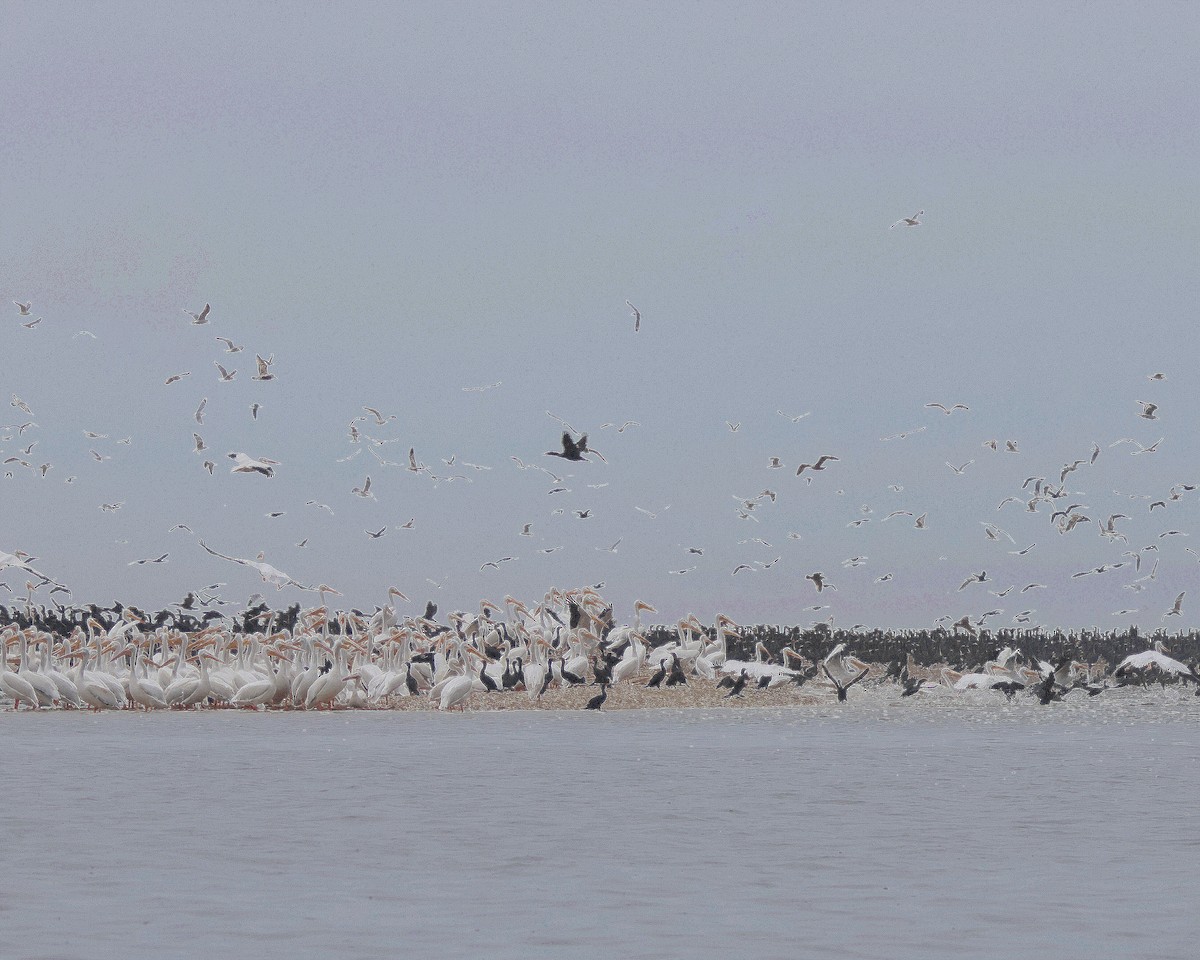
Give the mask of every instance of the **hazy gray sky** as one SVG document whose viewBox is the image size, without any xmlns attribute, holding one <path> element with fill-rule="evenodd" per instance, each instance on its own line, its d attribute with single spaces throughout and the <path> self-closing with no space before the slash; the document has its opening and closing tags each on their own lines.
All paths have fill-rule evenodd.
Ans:
<svg viewBox="0 0 1200 960">
<path fill-rule="evenodd" d="M 1190 4 L 602 4 L 320 5 L 3 3 L 0 44 L 6 134 L 0 141 L 0 338 L 7 386 L 35 415 L 10 408 L 1 449 L 32 464 L 0 482 L 0 550 L 27 550 L 82 601 L 120 598 L 157 607 L 216 580 L 238 601 L 263 586 L 254 573 L 204 554 L 196 538 L 232 556 L 265 558 L 303 583 L 330 582 L 354 605 L 381 602 L 389 585 L 449 608 L 599 581 L 624 613 L 639 596 L 669 615 L 723 611 L 741 620 L 915 626 L 999 608 L 993 627 L 1030 608 L 1038 624 L 1156 625 L 1178 592 L 1196 585 L 1196 491 L 1149 513 L 1174 483 L 1200 481 L 1196 341 L 1200 11 Z M 1104 452 L 1067 482 L 1094 521 L 1125 512 L 1126 545 L 1099 538 L 1095 521 L 1060 536 L 1045 504 L 1036 515 L 1001 499 L 1089 454 L 1095 441 Z M 1123 588 L 1148 568 L 1070 577 L 1153 543 L 1162 567 L 1144 591 Z M 608 463 L 550 459 L 561 429 L 547 409 L 587 432 Z M 282 461 L 274 478 L 229 475 L 230 450 Z M 383 459 L 406 463 L 409 445 L 441 481 L 377 461 L 366 439 Z M 823 453 L 841 458 L 807 484 L 794 470 Z M 275 356 L 276 381 L 252 382 L 254 353 Z M 397 420 L 359 422 L 360 445 L 346 429 L 366 404 Z M 804 576 L 819 569 L 840 589 L 819 598 Z M 995 599 L 984 591 L 1032 582 L 1049 588 Z M 735 498 L 777 492 L 741 520 Z M 928 514 L 926 531 L 886 514 L 899 509 Z M 981 521 L 998 522 L 1018 543 L 988 541 Z M 1130 457 L 1126 436 L 1148 445 L 1165 437 L 1156 454 Z M 983 449 L 989 438 L 1018 440 L 1019 455 Z M 984 569 L 995 582 L 958 591 L 964 577 Z M 933 400 L 972 408 L 949 417 L 923 406 Z M 1159 421 L 1139 419 L 1138 399 L 1160 403 Z M 233 383 L 219 383 L 214 361 L 239 369 Z M 920 228 L 887 228 L 923 208 Z M 370 473 L 376 500 L 351 495 Z M 562 475 L 518 469 L 511 456 Z M 127 566 L 169 551 L 166 564 Z M 208 301 L 210 324 L 188 321 Z M 635 335 L 627 297 L 644 317 Z M 230 356 L 215 336 L 246 346 Z M 904 441 L 879 438 L 926 426 Z"/>
</svg>

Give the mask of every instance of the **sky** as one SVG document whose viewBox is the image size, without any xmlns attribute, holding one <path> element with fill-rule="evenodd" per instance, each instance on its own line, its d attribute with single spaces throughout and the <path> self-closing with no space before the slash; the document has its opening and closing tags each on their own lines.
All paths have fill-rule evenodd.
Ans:
<svg viewBox="0 0 1200 960">
<path fill-rule="evenodd" d="M 1196 37 L 1200 10 L 1182 3 L 952 4 L 453 4 L 0 3 L 0 73 L 7 135 L 0 141 L 0 347 L 6 390 L 34 412 L 2 405 L 0 551 L 26 551 L 79 601 L 162 607 L 209 583 L 238 603 L 262 589 L 273 603 L 316 602 L 315 594 L 265 585 L 254 571 L 205 553 L 266 560 L 301 584 L 336 586 L 344 604 L 371 609 L 395 585 L 417 613 L 430 598 L 445 610 L 595 583 L 626 619 L 636 598 L 655 605 L 658 621 L 723 612 L 742 622 L 920 627 L 995 610 L 988 626 L 1028 626 L 1191 627 L 1200 589 L 1165 621 L 1177 594 L 1197 588 L 1197 492 L 1171 486 L 1200 482 L 1195 334 L 1200 246 Z M 1057 500 L 1028 513 L 1022 483 L 1087 458 Z M 585 432 L 605 461 L 554 459 L 563 426 Z M 230 451 L 278 460 L 273 477 L 230 474 Z M 1060 534 L 1050 514 L 1074 503 L 1090 519 Z M 253 381 L 256 354 L 273 359 L 273 381 Z M 27 574 L 10 568 L 1 579 L 22 598 Z M 838 457 L 819 473 L 794 473 L 823 454 Z M 838 589 L 818 593 L 806 576 L 819 571 Z M 1109 515 L 1127 540 L 1097 535 Z M 921 210 L 919 227 L 888 226 Z M 371 475 L 373 499 L 352 494 Z M 970 407 L 946 416 L 929 403 Z M 238 374 L 219 383 L 216 362 Z"/>
</svg>

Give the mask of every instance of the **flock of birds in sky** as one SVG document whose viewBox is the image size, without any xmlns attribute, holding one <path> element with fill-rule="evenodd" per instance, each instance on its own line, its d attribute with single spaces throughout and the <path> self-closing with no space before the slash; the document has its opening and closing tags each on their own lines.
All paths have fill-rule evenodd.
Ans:
<svg viewBox="0 0 1200 960">
<path fill-rule="evenodd" d="M 973 634 L 999 623 L 1036 626 L 1038 592 L 1060 589 L 1064 581 L 1098 578 L 1121 579 L 1120 592 L 1129 598 L 1109 615 L 1133 619 L 1166 581 L 1167 553 L 1190 532 L 1172 523 L 1183 501 L 1195 501 L 1196 483 L 1184 481 L 1151 491 L 1113 492 L 1118 505 L 1105 508 L 1098 494 L 1080 493 L 1081 478 L 1099 469 L 1098 460 L 1123 453 L 1148 460 L 1158 452 L 1164 436 L 1148 443 L 1128 435 L 1090 446 L 1061 464 L 1041 464 L 995 504 L 992 516 L 979 520 L 978 541 L 998 559 L 950 574 L 957 610 L 943 611 L 932 622 Z M 813 450 L 792 462 L 780 454 L 761 464 L 762 490 L 750 496 L 733 494 L 735 516 L 748 527 L 738 546 L 761 555 L 733 558 L 728 575 L 743 578 L 790 565 L 795 592 L 812 598 L 803 610 L 832 625 L 838 591 L 872 587 L 898 590 L 911 589 L 916 572 L 878 568 L 865 551 L 871 530 L 909 524 L 917 538 L 938 523 L 938 504 L 898 504 L 886 510 L 865 502 L 847 519 L 845 541 L 856 545 L 847 557 L 819 564 L 774 553 L 775 536 L 797 543 L 805 534 L 776 526 L 772 539 L 756 534 L 760 524 L 793 492 L 768 478 L 789 472 L 803 485 L 839 486 L 853 470 L 843 450 Z M 196 389 L 190 431 L 196 468 L 214 476 L 219 466 L 247 482 L 269 484 L 286 465 L 273 458 L 269 449 L 223 450 L 206 439 L 208 394 L 243 376 L 260 385 L 276 381 L 275 353 L 254 353 L 249 370 L 238 364 L 247 348 L 228 336 L 214 335 L 212 368 L 164 371 L 162 389 L 181 390 L 209 378 L 209 388 Z M 497 467 L 449 456 L 436 468 L 425 463 L 413 444 L 399 459 L 388 459 L 391 445 L 401 440 L 384 435 L 400 418 L 365 404 L 346 426 L 347 453 L 335 460 L 370 465 L 342 496 L 376 501 L 375 473 L 395 470 L 438 484 L 474 480 Z M 591 435 L 548 411 L 559 439 L 540 461 L 510 456 L 516 470 L 545 474 L 548 497 L 562 499 L 549 515 L 585 523 L 598 516 L 590 504 L 571 505 L 570 496 L 581 480 L 597 492 L 612 481 L 593 468 L 610 460 L 592 445 Z M 23 471 L 49 483 L 62 473 L 56 464 L 39 457 L 39 424 L 33 406 L 15 392 L 9 403 L 17 418 L 0 428 L 0 451 L 6 481 Z M 63 604 L 78 602 L 72 588 L 23 548 L 0 554 L 0 580 L 13 597 Z M 306 583 L 267 561 L 266 551 L 244 557 L 207 540 L 186 523 L 176 523 L 166 534 L 188 536 L 216 562 L 238 566 L 256 573 L 258 586 L 340 596 L 341 590 L 327 583 Z M 1044 537 L 1086 539 L 1091 530 L 1090 558 L 1055 584 L 1021 576 L 1013 558 L 1028 560 Z M 133 441 L 84 427 L 86 469 L 98 470 Z M 691 565 L 664 570 L 666 576 L 686 576 L 717 552 L 700 543 L 680 545 Z M 159 540 L 142 556 L 126 562 L 132 568 L 156 568 L 171 561 L 174 548 Z M 978 447 L 985 456 L 1024 456 L 1017 438 L 983 438 Z M 952 399 L 925 403 L 930 417 L 961 418 L 973 415 L 968 404 Z M 197 310 L 184 309 L 185 323 L 207 333 L 220 323 L 210 303 Z M 422 522 L 414 517 L 361 530 L 365 541 L 374 542 Z M 1156 423 L 1161 417 L 1158 400 L 1138 399 L 1131 402 L 1131 422 Z M 967 481 L 980 470 L 977 456 L 944 461 L 950 476 Z M 1155 612 L 1163 623 L 1184 614 L 1188 590 L 1182 589 Z M 501 571 L 520 559 L 516 552 L 478 558 L 480 572 Z M 32 301 L 13 301 L 22 327 L 34 332 L 44 319 L 34 314 Z M 903 443 L 937 427 L 934 421 L 878 438 L 883 443 Z M 215 583 L 191 592 L 217 609 L 230 604 Z M 643 424 L 629 419 L 598 426 L 616 439 Z M 599 554 L 617 554 L 626 532 L 607 528 L 616 538 L 593 544 Z M 540 521 L 518 518 L 513 536 L 532 540 Z M 335 516 L 335 505 L 312 497 L 303 506 Z M 892 223 L 891 227 L 920 227 L 923 210 Z M 644 517 L 654 521 L 669 505 L 633 507 Z M 811 415 L 778 410 L 777 415 L 798 426 Z M 641 331 L 643 314 L 627 299 L 635 334 Z M 266 399 L 253 399 L 244 415 L 256 421 Z M 98 511 L 115 515 L 125 501 L 98 502 Z M 1028 543 L 1019 543 L 1010 528 L 1036 532 Z M 503 386 L 498 382 L 461 389 L 480 394 Z M 561 544 L 536 547 L 546 557 L 565 548 Z M 1158 371 L 1148 376 L 1152 389 L 1168 378 Z M 903 485 L 892 483 L 887 494 L 902 500 Z M 1145 518 L 1164 522 L 1151 532 L 1145 531 Z M 725 421 L 730 434 L 741 431 L 741 421 Z M 79 472 L 60 477 L 65 484 L 80 482 Z M 273 521 L 287 514 L 287 506 L 266 515 Z M 81 330 L 74 337 L 96 338 L 89 330 Z M 308 536 L 293 546 L 306 548 Z"/>
</svg>

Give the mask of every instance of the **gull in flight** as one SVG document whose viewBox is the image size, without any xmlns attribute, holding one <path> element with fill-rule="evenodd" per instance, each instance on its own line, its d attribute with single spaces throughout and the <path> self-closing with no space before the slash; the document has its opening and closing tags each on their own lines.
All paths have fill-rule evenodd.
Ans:
<svg viewBox="0 0 1200 960">
<path fill-rule="evenodd" d="M 481 571 L 488 567 L 499 569 L 499 565 L 506 562 L 514 561 L 519 558 L 509 556 L 493 561 L 488 561 L 481 565 L 480 570 Z"/>
<path fill-rule="evenodd" d="M 960 476 L 964 474 L 966 467 L 974 463 L 974 459 L 970 459 L 960 466 L 956 466 L 946 460 L 946 464 L 956 475 Z"/>
<path fill-rule="evenodd" d="M 1159 372 L 1149 375 L 1148 375 L 1147 379 L 1153 381 L 1161 381 L 1167 379 L 1166 374 Z"/>
<path fill-rule="evenodd" d="M 32 329 L 43 321 L 43 317 L 39 317 L 32 321 L 27 323 L 23 323 L 22 326 L 27 329 Z"/>
<path fill-rule="evenodd" d="M 269 381 L 275 379 L 275 375 L 271 373 L 269 369 L 274 361 L 273 353 L 269 358 L 265 359 L 256 354 L 257 373 L 252 379 L 259 381 Z"/>
<path fill-rule="evenodd" d="M 236 377 L 238 370 L 229 371 L 218 362 L 214 361 L 214 364 L 217 368 L 219 372 L 219 377 L 221 382 L 230 382 Z"/>
<path fill-rule="evenodd" d="M 627 420 L 617 427 L 617 431 L 620 435 L 627 429 L 632 426 L 641 426 L 640 422 L 633 420 Z M 601 425 L 601 429 L 605 429 L 616 425 L 612 423 L 605 423 Z"/>
<path fill-rule="evenodd" d="M 372 539 L 380 539 L 385 533 L 387 529 L 386 525 L 375 532 L 369 531 L 365 531 L 367 536 Z"/>
<path fill-rule="evenodd" d="M 488 390 L 494 389 L 502 385 L 502 381 L 494 382 L 496 383 L 475 387 L 463 387 L 461 388 L 463 392 L 484 392 Z"/>
<path fill-rule="evenodd" d="M 242 351 L 245 347 L 242 345 L 236 345 L 231 339 L 222 337 L 215 337 L 216 340 L 225 344 L 226 346 L 226 352 L 230 354 L 235 354 Z"/>
<path fill-rule="evenodd" d="M 199 453 L 204 450 L 209 449 L 202 437 L 198 433 L 193 433 L 194 443 L 194 453 Z"/>
<path fill-rule="evenodd" d="M 314 588 L 299 583 L 283 572 L 264 561 L 265 554 L 260 552 L 255 561 L 223 555 L 207 546 L 203 541 L 199 541 L 202 548 L 211 554 L 225 560 L 249 567 L 257 571 L 265 582 L 272 583 L 279 590 L 286 586 L 295 586 L 304 590 L 313 590 Z"/>
<path fill-rule="evenodd" d="M 837 588 L 831 584 L 825 581 L 823 573 L 819 572 L 814 573 L 806 576 L 805 579 L 811 581 L 814 585 L 818 593 L 822 593 L 825 588 L 837 590 Z"/>
<path fill-rule="evenodd" d="M 374 416 L 376 425 L 382 426 L 393 420 L 397 419 L 396 415 L 390 415 L 385 419 L 377 409 L 365 405 L 362 409 Z"/>
<path fill-rule="evenodd" d="M 364 484 L 360 487 L 357 486 L 352 489 L 352 494 L 364 498 L 376 499 L 374 494 L 371 491 L 371 478 L 367 474 Z"/>
<path fill-rule="evenodd" d="M 200 313 L 194 313 L 185 309 L 182 311 L 192 318 L 192 323 L 199 325 L 209 323 L 208 317 L 210 310 L 210 304 L 206 303 Z"/>
<path fill-rule="evenodd" d="M 313 500 L 308 500 L 305 505 L 312 505 L 325 510 L 332 516 L 334 516 L 334 512 L 329 505 Z"/>
<path fill-rule="evenodd" d="M 165 381 L 165 385 L 170 385 L 181 380 L 186 377 L 191 376 L 190 371 L 169 376 Z"/>
<path fill-rule="evenodd" d="M 1158 419 L 1155 413 L 1159 406 L 1155 403 L 1143 401 L 1135 401 L 1143 407 L 1142 411 L 1138 416 L 1145 419 L 1150 420 Z"/>
<path fill-rule="evenodd" d="M 136 560 L 129 563 L 126 565 L 143 565 L 148 563 L 155 564 L 165 563 L 170 554 L 165 553 L 156 558 L 149 558 Z"/>
<path fill-rule="evenodd" d="M 1177 616 L 1181 614 L 1181 608 L 1185 593 L 1181 592 L 1175 599 L 1173 607 L 1163 615 L 1162 620 L 1169 616 Z"/>
<path fill-rule="evenodd" d="M 798 415 L 791 415 L 784 412 L 780 409 L 777 409 L 777 414 L 793 423 L 797 423 L 801 420 L 811 415 L 811 411 L 806 412 Z"/>
<path fill-rule="evenodd" d="M 889 229 L 894 229 L 894 227 L 902 224 L 909 227 L 913 227 L 921 225 L 919 218 L 924 214 L 924 210 L 920 210 L 911 217 L 902 218 L 890 225 Z"/>
<path fill-rule="evenodd" d="M 946 407 L 943 403 L 928 403 L 923 406 L 930 408 L 940 409 L 945 415 L 951 415 L 954 411 L 959 410 L 967 411 L 970 409 L 967 405 L 960 403 L 956 403 L 950 407 Z"/>
<path fill-rule="evenodd" d="M 13 302 L 19 309 L 20 316 L 28 316 L 30 313 L 32 302 L 26 303 L 21 303 L 14 300 Z"/>
<path fill-rule="evenodd" d="M 14 393 L 11 398 L 10 405 L 11 406 L 19 409 L 28 415 L 33 416 L 32 410 L 30 408 L 19 396 Z"/>
<path fill-rule="evenodd" d="M 631 315 L 635 318 L 635 333 L 640 330 L 640 325 L 641 315 L 639 310 L 627 299 L 624 301 L 631 311 Z"/>
<path fill-rule="evenodd" d="M 598 551 L 616 553 L 617 549 L 623 538 L 618 538 L 611 546 L 605 547 L 599 547 L 593 548 Z"/>
<path fill-rule="evenodd" d="M 903 440 L 914 434 L 922 432 L 928 429 L 924 426 L 919 427 L 881 438 L 880 439 L 885 442 L 890 440 L 899 439 Z"/>
<path fill-rule="evenodd" d="M 72 336 L 72 340 L 81 336 L 85 336 L 89 337 L 94 340 L 97 339 L 96 335 L 90 331 L 86 330 L 81 330 Z"/>
<path fill-rule="evenodd" d="M 230 473 L 259 473 L 266 477 L 274 476 L 273 466 L 281 465 L 280 462 L 265 458 L 254 459 L 242 452 L 231 452 L 226 455 L 235 461 L 235 465 L 231 469 Z"/>
<path fill-rule="evenodd" d="M 820 471 L 826 469 L 829 462 L 835 462 L 841 459 L 831 455 L 823 455 L 818 458 L 815 464 L 805 463 L 800 464 L 796 472 L 797 477 L 801 475 L 805 469 L 810 469 L 814 471 Z"/>
<path fill-rule="evenodd" d="M 208 399 L 205 396 L 201 401 L 194 414 L 194 418 L 197 424 L 203 425 L 204 410 Z"/>
<path fill-rule="evenodd" d="M 726 425 L 730 431 L 735 433 L 739 430 L 741 426 L 741 422 L 732 422 L 727 420 L 725 421 Z"/>
<path fill-rule="evenodd" d="M 261 404 L 256 402 L 250 405 L 250 410 L 253 420 L 257 421 L 258 414 L 261 408 Z"/>
</svg>

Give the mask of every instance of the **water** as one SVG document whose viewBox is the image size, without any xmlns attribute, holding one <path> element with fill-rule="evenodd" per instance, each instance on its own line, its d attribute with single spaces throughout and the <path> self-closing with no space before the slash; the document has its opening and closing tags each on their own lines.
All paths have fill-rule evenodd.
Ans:
<svg viewBox="0 0 1200 960">
<path fill-rule="evenodd" d="M 1192 957 L 1198 931 L 1191 894 L 1200 871 L 1198 698 L 1171 691 L 1122 691 L 1047 708 L 972 695 L 897 702 L 892 694 L 864 691 L 846 705 L 779 709 L 580 712 L 406 713 L 2 714 L 0 936 L 4 958 L 155 958 L 211 955 L 249 957 L 723 958 Z"/>
</svg>

